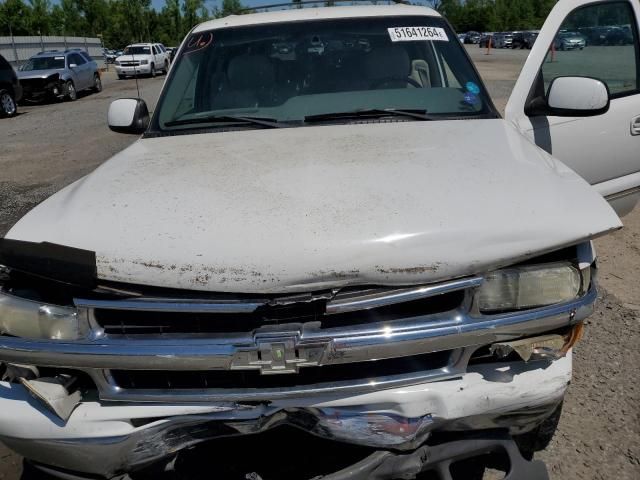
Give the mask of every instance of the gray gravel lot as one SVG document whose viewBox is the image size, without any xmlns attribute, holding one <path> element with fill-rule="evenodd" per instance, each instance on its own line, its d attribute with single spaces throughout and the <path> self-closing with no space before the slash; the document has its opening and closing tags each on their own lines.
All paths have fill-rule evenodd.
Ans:
<svg viewBox="0 0 640 480">
<path fill-rule="evenodd" d="M 589 319 L 585 339 L 577 346 L 574 356 L 575 376 L 565 403 L 559 430 L 550 447 L 538 456 L 548 464 L 554 480 L 602 479 L 640 479 L 640 348 L 640 212 L 638 208 L 625 219 L 626 229 L 597 241 L 600 263 L 601 299 L 596 314 Z M 103 93 L 84 96 L 76 102 L 23 107 L 17 119 L 0 121 L 0 236 L 32 207 L 59 189 L 81 177 L 135 140 L 133 137 L 111 133 L 106 126 L 106 112 L 110 101 L 115 98 L 136 96 L 135 81 L 117 81 L 112 74 L 105 74 Z M 496 105 L 502 110 L 526 56 L 527 51 L 493 50 L 491 55 L 476 47 L 468 47 L 469 51 L 494 98 Z M 0 479 L 15 480 L 21 475 L 20 459 L 0 445 Z M 140 80 L 141 94 L 152 107 L 157 98 L 163 78 Z"/>
</svg>

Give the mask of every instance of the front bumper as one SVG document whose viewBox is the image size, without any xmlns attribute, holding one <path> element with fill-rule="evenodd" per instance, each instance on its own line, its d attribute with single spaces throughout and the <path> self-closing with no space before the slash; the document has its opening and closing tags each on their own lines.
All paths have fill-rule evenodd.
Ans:
<svg viewBox="0 0 640 480">
<path fill-rule="evenodd" d="M 144 74 L 151 74 L 151 66 L 149 63 L 148 65 L 130 66 L 116 66 L 116 72 L 118 75 L 133 76 Z"/>
<path fill-rule="evenodd" d="M 556 361 L 518 362 L 474 366 L 458 379 L 426 383 L 356 395 L 327 394 L 311 398 L 285 399 L 261 403 L 221 402 L 196 405 L 129 404 L 85 400 L 79 405 L 66 423 L 48 411 L 19 385 L 0 382 L 0 440 L 28 459 L 61 469 L 109 477 L 170 457 L 182 449 L 216 437 L 257 433 L 285 424 L 292 425 L 324 438 L 378 448 L 406 451 L 418 448 L 433 431 L 464 431 L 506 427 L 512 434 L 523 433 L 533 428 L 551 413 L 562 399 L 571 377 L 571 354 Z"/>
<path fill-rule="evenodd" d="M 561 46 L 566 50 L 570 50 L 581 49 L 585 48 L 586 44 L 584 43 L 566 43 Z"/>
<path fill-rule="evenodd" d="M 61 98 L 65 93 L 65 89 L 62 82 L 57 81 L 56 81 L 41 85 L 33 84 L 35 85 L 24 85 L 22 91 L 22 99 L 36 102 L 39 101 L 43 101 L 49 99 Z"/>
</svg>

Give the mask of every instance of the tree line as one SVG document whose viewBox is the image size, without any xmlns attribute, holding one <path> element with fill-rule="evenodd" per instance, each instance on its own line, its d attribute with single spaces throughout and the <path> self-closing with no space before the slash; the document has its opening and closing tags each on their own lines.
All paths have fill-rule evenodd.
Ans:
<svg viewBox="0 0 640 480">
<path fill-rule="evenodd" d="M 83 36 L 94 37 L 102 34 L 104 45 L 108 48 L 120 48 L 134 42 L 150 40 L 157 41 L 169 46 L 178 45 L 194 25 L 208 19 L 241 12 L 244 8 L 240 0 L 222 0 L 220 7 L 207 8 L 204 0 L 166 0 L 162 9 L 158 11 L 152 8 L 151 0 L 61 0 L 55 4 L 48 0 L 5 0 L 0 3 L 0 36 L 40 35 Z"/>
<path fill-rule="evenodd" d="M 429 2 L 444 15 L 451 23 L 457 32 L 478 31 L 508 31 L 540 29 L 557 0 L 434 0 Z"/>
<path fill-rule="evenodd" d="M 166 0 L 163 8 L 158 11 L 152 7 L 151 0 L 61 0 L 55 4 L 48 0 L 3 0 L 0 4 L 0 36 L 17 35 L 103 36 L 104 45 L 110 48 L 120 48 L 132 42 L 148 40 L 158 41 L 170 46 L 177 45 L 194 25 L 210 18 L 241 13 L 246 10 L 240 0 L 222 0 L 218 7 L 208 8 L 204 0 Z M 444 14 L 458 32 L 475 31 L 493 31 L 538 29 L 557 0 L 418 0 L 413 2 L 403 0 L 407 3 L 426 4 L 434 7 Z M 325 5 L 332 5 L 337 2 L 326 0 Z M 301 0 L 292 0 L 293 5 Z"/>
</svg>

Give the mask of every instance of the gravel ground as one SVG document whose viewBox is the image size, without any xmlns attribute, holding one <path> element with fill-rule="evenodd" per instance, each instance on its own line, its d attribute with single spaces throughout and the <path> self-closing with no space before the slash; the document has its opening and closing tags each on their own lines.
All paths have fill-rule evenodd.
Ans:
<svg viewBox="0 0 640 480">
<path fill-rule="evenodd" d="M 603 479 L 634 480 L 640 478 L 640 351 L 637 346 L 640 338 L 640 213 L 639 207 L 625 219 L 625 229 L 597 241 L 600 271 L 601 297 L 596 313 L 589 319 L 585 337 L 574 352 L 574 378 L 566 399 L 559 430 L 549 448 L 537 456 L 547 462 L 553 480 Z M 71 104 L 60 103 L 22 108 L 20 116 L 12 120 L 0 122 L 0 173 L 0 236 L 32 207 L 54 192 L 84 175 L 133 141 L 136 137 L 114 134 L 107 129 L 105 120 L 108 104 L 114 98 L 137 96 L 134 80 L 119 81 L 107 72 L 102 93 L 88 95 Z M 491 56 L 475 46 L 469 50 L 499 109 L 503 110 L 512 87 L 526 57 L 526 51 L 493 50 Z M 18 480 L 21 470 L 21 459 L 0 445 L 0 480 Z M 159 78 L 140 80 L 141 94 L 153 108 L 163 80 Z"/>
</svg>

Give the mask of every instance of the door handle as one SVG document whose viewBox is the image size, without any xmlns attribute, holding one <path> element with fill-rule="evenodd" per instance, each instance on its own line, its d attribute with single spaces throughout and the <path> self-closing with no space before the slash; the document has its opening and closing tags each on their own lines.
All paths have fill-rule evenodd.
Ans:
<svg viewBox="0 0 640 480">
<path fill-rule="evenodd" d="M 638 116 L 631 120 L 631 135 L 635 136 L 639 136 L 640 134 L 640 116 Z"/>
</svg>

